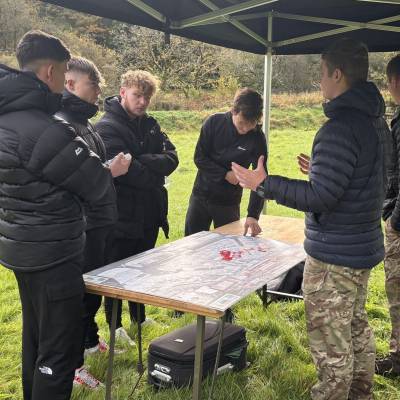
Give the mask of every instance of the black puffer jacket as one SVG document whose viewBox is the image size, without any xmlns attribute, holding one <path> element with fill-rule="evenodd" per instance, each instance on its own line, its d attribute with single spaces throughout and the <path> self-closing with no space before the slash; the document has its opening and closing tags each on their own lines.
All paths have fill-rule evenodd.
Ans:
<svg viewBox="0 0 400 400">
<path fill-rule="evenodd" d="M 155 119 L 146 115 L 142 117 L 131 119 L 121 105 L 119 97 L 110 97 L 105 100 L 105 113 L 101 119 L 96 125 L 96 129 L 103 139 L 107 152 L 107 158 L 111 159 L 120 152 L 132 154 L 132 161 L 127 174 L 114 179 L 115 186 L 117 194 L 118 220 L 116 227 L 116 236 L 133 239 L 142 238 L 145 230 L 161 226 L 168 237 L 168 223 L 167 219 L 168 205 L 167 191 L 164 186 L 166 176 L 170 175 L 178 166 L 178 157 L 174 146 L 168 138 L 166 134 L 162 132 L 159 125 Z"/>
<path fill-rule="evenodd" d="M 384 220 L 390 218 L 391 225 L 395 230 L 400 231 L 400 208 L 399 187 L 400 173 L 399 169 L 400 161 L 400 109 L 398 109 L 391 123 L 391 129 L 393 146 L 392 159 L 388 172 L 388 187 L 382 215 Z"/>
<path fill-rule="evenodd" d="M 75 257 L 83 251 L 85 238 L 85 226 L 81 200 L 95 202 L 103 196 L 110 183 L 110 174 L 95 154 L 90 152 L 85 142 L 77 137 L 72 127 L 62 120 L 52 115 L 60 109 L 61 96 L 51 93 L 48 87 L 31 73 L 22 72 L 0 65 L 0 262 L 9 268 L 20 271 L 34 271 L 47 268 Z"/>
<path fill-rule="evenodd" d="M 365 82 L 352 88 L 323 106 L 325 113 L 329 119 L 318 132 L 314 140 L 309 177 L 309 181 L 293 180 L 277 176 L 269 176 L 265 183 L 266 198 L 275 199 L 278 203 L 306 212 L 305 249 L 308 254 L 323 262 L 354 268 L 371 268 L 380 262 L 384 256 L 383 237 L 381 227 L 381 213 L 386 187 L 386 170 L 390 160 L 391 143 L 389 130 L 383 116 L 385 108 L 383 99 L 374 84 Z"/>
<path fill-rule="evenodd" d="M 83 100 L 68 91 L 64 91 L 62 99 L 62 108 L 56 115 L 65 120 L 72 126 L 80 137 L 85 140 L 91 151 L 97 154 L 103 163 L 107 161 L 106 156 L 106 150 L 103 142 L 100 136 L 95 130 L 89 119 L 93 117 L 98 111 L 98 107 Z M 105 194 L 100 200 L 93 204 L 85 203 L 85 211 L 87 226 L 87 230 L 113 225 L 117 220 L 117 216 L 116 195 L 114 186 L 112 183 Z"/>
</svg>

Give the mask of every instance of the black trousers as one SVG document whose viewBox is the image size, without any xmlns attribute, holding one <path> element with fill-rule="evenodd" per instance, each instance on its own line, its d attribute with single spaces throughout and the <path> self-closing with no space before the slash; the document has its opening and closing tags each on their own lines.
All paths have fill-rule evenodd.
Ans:
<svg viewBox="0 0 400 400">
<path fill-rule="evenodd" d="M 23 328 L 22 333 L 22 377 L 24 400 L 66 400 L 70 399 L 75 368 L 83 364 L 83 323 L 83 307 L 84 285 L 82 277 L 82 259 L 76 259 L 42 271 L 34 272 L 14 272 L 18 283 L 22 307 Z"/>
<path fill-rule="evenodd" d="M 192 194 L 189 201 L 189 205 L 186 216 L 185 225 L 185 236 L 187 236 L 198 232 L 209 231 L 212 221 L 215 229 L 216 228 L 240 219 L 240 205 L 230 205 L 226 206 L 222 205 L 210 204 L 207 199 Z"/>
<path fill-rule="evenodd" d="M 113 261 L 109 260 L 110 254 L 112 226 L 107 226 L 105 227 L 95 228 L 86 232 L 86 241 L 84 255 L 84 264 L 83 271 L 84 273 L 89 272 L 108 264 Z M 95 320 L 95 317 L 97 312 L 101 306 L 102 297 L 101 296 L 88 293 L 85 293 L 84 298 L 84 345 L 85 349 L 91 348 L 95 346 L 99 343 L 98 326 Z"/>
<path fill-rule="evenodd" d="M 145 229 L 144 238 L 138 239 L 113 239 L 111 250 L 112 263 L 114 262 L 140 253 L 150 249 L 154 248 L 157 240 L 159 228 Z M 138 316 L 137 303 L 133 302 L 128 302 L 131 321 L 140 322 L 145 321 L 145 308 L 143 304 L 140 304 L 140 312 Z M 111 326 L 112 314 L 112 309 L 113 299 L 109 298 L 105 298 L 105 311 L 107 323 Z M 117 329 L 122 326 L 122 301 L 118 301 L 117 318 L 117 322 L 116 327 Z"/>
</svg>

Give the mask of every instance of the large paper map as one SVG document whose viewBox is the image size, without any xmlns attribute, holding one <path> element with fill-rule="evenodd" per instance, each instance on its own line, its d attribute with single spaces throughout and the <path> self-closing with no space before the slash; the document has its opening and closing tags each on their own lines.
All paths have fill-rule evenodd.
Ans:
<svg viewBox="0 0 400 400">
<path fill-rule="evenodd" d="M 195 234 L 101 268 L 84 275 L 84 280 L 88 282 L 185 302 L 218 310 L 224 311 L 252 292 L 266 284 L 271 283 L 306 257 L 301 245 L 291 245 L 273 240 L 234 235 L 225 235 L 213 232 L 201 232 Z"/>
</svg>

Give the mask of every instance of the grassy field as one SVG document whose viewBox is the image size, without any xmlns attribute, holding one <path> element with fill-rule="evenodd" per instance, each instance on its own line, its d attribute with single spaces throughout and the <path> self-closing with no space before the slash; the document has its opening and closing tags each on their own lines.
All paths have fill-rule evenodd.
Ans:
<svg viewBox="0 0 400 400">
<path fill-rule="evenodd" d="M 236 306 L 237 323 L 246 327 L 249 342 L 248 357 L 251 367 L 241 373 L 222 375 L 217 380 L 213 399 L 224 400 L 310 400 L 309 391 L 316 379 L 314 367 L 308 350 L 303 307 L 302 303 L 277 303 L 264 310 L 259 299 L 253 294 Z M 182 237 L 184 221 L 188 200 L 195 174 L 192 158 L 200 124 L 206 112 L 154 112 L 179 151 L 180 164 L 176 172 L 171 176 L 169 185 L 170 203 L 171 241 Z M 282 174 L 298 178 L 302 177 L 296 167 L 296 155 L 300 152 L 309 152 L 315 131 L 324 118 L 319 107 L 302 108 L 290 105 L 273 110 L 270 143 L 269 170 L 271 174 Z M 21 314 L 18 294 L 13 274 L 5 269 L 0 267 L 0 399 L 21 399 L 21 373 L 20 350 Z M 128 348 L 125 353 L 115 357 L 113 398 L 122 400 L 131 398 L 160 400 L 191 399 L 191 389 L 156 392 L 149 387 L 143 377 L 135 394 L 131 395 L 137 376 L 135 369 L 137 354 L 136 348 Z M 387 352 L 390 327 L 384 290 L 384 274 L 381 266 L 373 271 L 368 302 L 368 313 L 375 332 L 379 355 Z M 152 339 L 195 320 L 193 315 L 186 315 L 180 319 L 173 319 L 169 310 L 148 307 L 148 316 L 155 320 L 155 325 L 144 327 L 144 350 Z M 379 400 L 400 400 L 400 380 L 386 379 L 377 376 L 375 382 L 375 398 Z M 105 380 L 107 355 L 96 355 L 85 360 L 96 377 Z M 270 202 L 268 206 L 268 214 L 301 217 L 301 213 L 287 209 Z M 105 396 L 103 391 L 93 393 L 74 389 L 72 399 L 101 399 Z M 109 339 L 103 312 L 99 312 L 98 319 L 102 337 Z M 242 216 L 247 206 L 248 192 L 242 203 Z M 129 327 L 128 314 L 125 308 L 124 327 Z M 209 389 L 209 381 L 203 383 L 204 394 Z M 165 239 L 160 235 L 159 244 L 165 243 Z"/>
</svg>

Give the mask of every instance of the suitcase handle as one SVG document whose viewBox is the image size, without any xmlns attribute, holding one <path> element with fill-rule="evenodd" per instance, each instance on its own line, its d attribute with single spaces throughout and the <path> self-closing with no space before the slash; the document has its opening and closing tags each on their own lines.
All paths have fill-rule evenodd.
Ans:
<svg viewBox="0 0 400 400">
<path fill-rule="evenodd" d="M 168 383 L 170 383 L 172 379 L 170 375 L 164 373 L 156 370 L 154 370 L 151 372 L 151 376 L 158 379 L 163 382 Z"/>
</svg>

